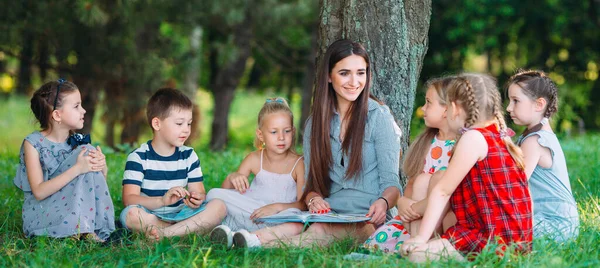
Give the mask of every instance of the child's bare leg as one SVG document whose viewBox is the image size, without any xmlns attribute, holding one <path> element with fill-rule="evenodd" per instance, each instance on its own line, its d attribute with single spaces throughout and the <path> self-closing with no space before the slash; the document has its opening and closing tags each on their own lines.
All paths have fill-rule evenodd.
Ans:
<svg viewBox="0 0 600 268">
<path fill-rule="evenodd" d="M 454 226 L 457 222 L 456 216 L 450 208 L 448 206 L 448 210 L 442 222 L 442 226 L 443 232 L 446 232 L 450 227 Z"/>
<path fill-rule="evenodd" d="M 450 208 L 450 204 L 448 202 L 444 208 L 442 214 L 443 215 L 436 225 L 435 233 L 440 234 L 449 227 L 454 225 L 456 222 L 454 215 L 454 213 L 452 213 Z M 443 170 L 436 172 L 431 178 L 428 190 L 428 195 L 429 195 L 434 187 L 442 178 L 445 172 L 446 171 Z M 444 223 L 448 224 L 447 228 L 445 229 L 444 228 Z M 453 215 L 448 215 L 449 211 Z"/>
<path fill-rule="evenodd" d="M 163 228 L 169 226 L 170 224 L 163 221 L 154 215 L 147 212 L 142 208 L 135 207 L 131 207 L 127 212 L 126 219 L 126 227 L 133 231 L 143 231 L 146 235 L 155 239 L 159 239 L 154 235 L 156 227 Z"/>
<path fill-rule="evenodd" d="M 465 259 L 447 239 L 433 239 L 426 243 L 424 247 L 419 247 L 411 252 L 408 257 L 410 262 L 417 263 L 422 263 L 428 261 L 436 261 L 442 259 L 455 259 L 461 261 Z"/>
<path fill-rule="evenodd" d="M 319 223 L 314 223 L 305 232 L 295 236 L 278 240 L 274 240 L 264 245 L 266 247 L 276 247 L 281 244 L 285 244 L 293 246 L 304 247 L 315 245 L 322 246 L 326 246 L 335 240 L 350 237 L 363 241 L 371 235 L 374 231 L 374 225 L 364 223 L 354 224 L 341 224 Z"/>
<path fill-rule="evenodd" d="M 283 240 L 301 234 L 305 226 L 301 223 L 295 223 L 291 222 L 289 223 L 285 223 L 271 227 L 262 228 L 262 229 L 252 232 L 254 234 L 259 238 L 261 244 L 265 244 L 270 242 L 274 240 Z"/>
<path fill-rule="evenodd" d="M 224 202 L 219 199 L 214 199 L 209 202 L 206 207 L 205 210 L 187 219 L 164 228 L 160 230 L 153 230 L 153 235 L 168 237 L 186 235 L 192 233 L 199 233 L 203 234 L 206 233 L 219 224 L 226 215 L 226 207 Z"/>
<path fill-rule="evenodd" d="M 433 175 L 426 173 L 422 173 L 416 177 L 414 181 L 413 188 L 413 192 L 411 198 L 416 201 L 420 201 L 426 199 L 428 195 L 428 190 L 430 185 L 430 181 Z M 407 227 L 409 232 L 412 236 L 417 235 L 421 221 L 422 220 L 414 220 L 409 223 Z"/>
</svg>

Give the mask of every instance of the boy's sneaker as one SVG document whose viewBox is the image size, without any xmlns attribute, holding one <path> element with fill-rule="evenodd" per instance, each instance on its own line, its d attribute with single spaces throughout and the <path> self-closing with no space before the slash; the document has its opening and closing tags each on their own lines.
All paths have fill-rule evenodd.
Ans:
<svg viewBox="0 0 600 268">
<path fill-rule="evenodd" d="M 233 233 L 229 227 L 225 225 L 219 225 L 212 230 L 209 237 L 211 242 L 215 244 L 219 244 L 226 245 L 227 248 L 231 248 L 231 247 L 233 243 Z"/>
<path fill-rule="evenodd" d="M 243 229 L 234 234 L 233 237 L 233 243 L 236 248 L 257 248 L 261 247 L 261 243 L 257 235 L 249 233 L 247 230 Z"/>
</svg>

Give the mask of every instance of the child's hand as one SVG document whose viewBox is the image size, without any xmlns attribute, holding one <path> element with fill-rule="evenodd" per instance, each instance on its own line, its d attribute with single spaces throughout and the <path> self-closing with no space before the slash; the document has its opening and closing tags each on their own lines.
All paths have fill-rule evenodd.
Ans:
<svg viewBox="0 0 600 268">
<path fill-rule="evenodd" d="M 107 173 L 107 168 L 105 156 L 102 152 L 100 146 L 97 146 L 95 150 L 90 151 L 89 154 L 92 158 L 92 162 L 94 165 L 94 170 L 99 169 L 100 169 L 105 177 L 106 179 Z"/>
<path fill-rule="evenodd" d="M 385 201 L 382 199 L 377 199 L 370 207 L 369 211 L 366 215 L 367 217 L 371 217 L 370 223 L 377 225 L 379 225 L 383 224 L 386 218 L 387 209 L 387 205 Z"/>
<path fill-rule="evenodd" d="M 409 255 L 408 254 L 422 246 L 426 245 L 427 239 L 424 239 L 418 235 L 413 237 L 412 237 L 403 243 L 403 244 L 400 250 L 400 254 L 405 257 Z"/>
<path fill-rule="evenodd" d="M 417 202 L 413 200 L 408 198 L 402 197 L 398 200 L 398 215 L 402 221 L 408 223 L 421 218 L 422 216 L 417 213 L 412 209 L 412 205 Z"/>
<path fill-rule="evenodd" d="M 194 192 L 189 192 L 189 195 L 186 196 L 186 198 L 184 198 L 184 203 L 189 207 L 194 209 L 199 208 L 206 198 L 206 195 L 202 193 Z"/>
<path fill-rule="evenodd" d="M 189 192 L 185 189 L 183 187 L 177 186 L 178 187 L 173 187 L 168 190 L 164 195 L 162 198 L 163 206 L 167 206 L 175 203 L 181 199 L 184 198 L 189 195 Z"/>
<path fill-rule="evenodd" d="M 259 218 L 275 214 L 280 212 L 281 210 L 279 204 L 270 204 L 259 208 L 253 211 L 254 212 L 250 215 L 250 219 L 254 221 Z"/>
<path fill-rule="evenodd" d="M 248 178 L 245 176 L 241 174 L 236 172 L 236 173 L 229 174 L 227 178 L 236 190 L 241 193 L 245 193 L 249 186 Z"/>
<path fill-rule="evenodd" d="M 94 170 L 94 165 L 92 162 L 92 157 L 88 155 L 84 155 L 87 150 L 88 149 L 84 147 L 79 154 L 76 161 L 75 167 L 77 167 L 79 172 L 77 173 L 82 174 L 87 173 L 93 171 L 100 171 L 98 170 Z"/>
</svg>

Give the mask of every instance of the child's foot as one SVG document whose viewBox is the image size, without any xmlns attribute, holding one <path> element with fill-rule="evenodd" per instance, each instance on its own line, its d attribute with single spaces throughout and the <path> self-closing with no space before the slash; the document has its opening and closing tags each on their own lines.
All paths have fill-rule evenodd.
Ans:
<svg viewBox="0 0 600 268">
<path fill-rule="evenodd" d="M 153 225 L 147 227 L 146 234 L 147 238 L 153 242 L 155 242 L 159 241 L 162 237 L 162 235 L 158 227 Z"/>
<path fill-rule="evenodd" d="M 210 237 L 210 241 L 214 243 L 215 244 L 220 244 L 225 245 L 228 249 L 232 247 L 233 241 L 233 233 L 229 227 L 225 225 L 219 225 L 212 230 L 209 237 Z"/>
<path fill-rule="evenodd" d="M 247 230 L 243 229 L 234 234 L 233 237 L 233 245 L 238 248 L 257 248 L 261 247 L 261 243 L 257 235 L 249 233 Z"/>
</svg>

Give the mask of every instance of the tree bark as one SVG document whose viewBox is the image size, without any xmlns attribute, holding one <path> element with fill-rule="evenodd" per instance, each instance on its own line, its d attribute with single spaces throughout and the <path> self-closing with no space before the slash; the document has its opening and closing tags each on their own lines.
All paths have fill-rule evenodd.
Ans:
<svg viewBox="0 0 600 268">
<path fill-rule="evenodd" d="M 302 88 L 302 101 L 300 122 L 299 131 L 300 135 L 299 136 L 298 144 L 302 144 L 303 141 L 304 125 L 310 114 L 310 112 L 312 97 L 315 81 L 316 64 L 317 50 L 317 33 L 315 30 L 311 36 L 311 52 L 308 54 L 306 63 Z"/>
<path fill-rule="evenodd" d="M 201 121 L 200 107 L 198 105 L 196 96 L 198 87 L 198 81 L 200 74 L 200 60 L 202 39 L 203 31 L 201 27 L 197 25 L 193 27 L 189 36 L 190 50 L 185 60 L 186 60 L 185 64 L 186 68 L 184 76 L 184 84 L 182 90 L 192 101 L 193 105 L 193 119 L 191 127 L 191 132 L 190 136 L 186 142 L 187 145 L 191 144 L 200 137 L 200 131 L 198 127 Z"/>
<path fill-rule="evenodd" d="M 354 1 L 350 0 L 321 0 L 319 35 L 319 62 L 322 57 L 328 45 L 337 40 L 343 38 L 351 39 L 363 44 L 367 50 L 371 59 L 372 77 L 372 91 L 374 95 L 388 105 L 402 131 L 401 146 L 403 153 L 408 146 L 410 135 L 410 122 L 412 115 L 416 90 L 423 61 L 428 45 L 428 35 L 431 13 L 431 1 L 407 0 L 402 1 L 397 0 Z"/>
<path fill-rule="evenodd" d="M 34 41 L 33 34 L 26 29 L 23 31 L 22 42 L 22 48 L 20 58 L 18 79 L 17 88 L 17 92 L 24 95 L 29 93 L 32 89 L 31 80 L 32 73 L 31 69 L 34 50 Z"/>
<path fill-rule="evenodd" d="M 236 49 L 234 58 L 223 65 L 217 72 L 214 82 L 210 87 L 213 93 L 214 99 L 214 116 L 212 124 L 210 148 L 213 150 L 221 150 L 225 148 L 228 140 L 228 117 L 235 90 L 244 72 L 246 66 L 246 62 L 250 55 L 251 51 L 250 43 L 252 36 L 252 29 L 250 26 L 252 21 L 250 13 L 246 11 L 246 17 L 243 22 L 235 26 L 234 33 L 233 42 Z"/>
</svg>

